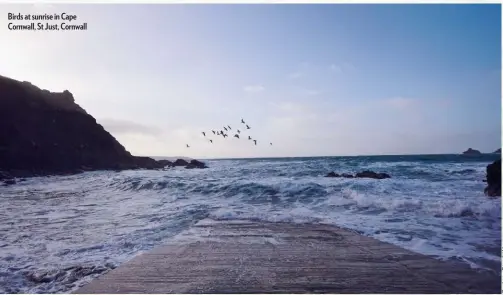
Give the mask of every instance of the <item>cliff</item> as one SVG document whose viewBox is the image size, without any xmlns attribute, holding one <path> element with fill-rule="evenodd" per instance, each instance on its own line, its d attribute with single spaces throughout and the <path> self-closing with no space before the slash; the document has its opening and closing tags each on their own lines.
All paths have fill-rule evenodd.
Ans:
<svg viewBox="0 0 503 295">
<path fill-rule="evenodd" d="M 88 113 L 76 103 L 72 94 L 66 90 L 60 93 L 56 93 L 41 89 L 28 82 L 23 82 L 0 76 L 0 170 L 15 176 L 26 176 L 71 173 L 87 170 L 96 170 L 145 168 L 152 169 L 161 168 L 167 164 L 165 161 L 159 162 L 153 159 L 145 157 L 134 157 Z"/>
</svg>

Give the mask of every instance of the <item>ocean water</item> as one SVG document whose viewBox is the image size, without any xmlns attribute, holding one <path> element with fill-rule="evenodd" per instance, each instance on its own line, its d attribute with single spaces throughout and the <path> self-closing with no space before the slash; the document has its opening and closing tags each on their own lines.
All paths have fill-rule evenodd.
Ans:
<svg viewBox="0 0 503 295">
<path fill-rule="evenodd" d="M 274 222 L 321 223 L 337 225 L 438 259 L 462 261 L 479 270 L 501 272 L 501 199 L 485 197 L 483 193 L 486 166 L 500 155 L 490 155 L 474 158 L 451 155 L 433 156 L 392 156 L 208 160 L 209 169 L 195 170 L 176 168 L 163 171 L 92 172 L 70 176 L 32 178 L 13 186 L 0 187 L 0 293 L 61 293 L 68 292 L 135 256 L 187 233 L 194 224 L 208 220 L 254 220 Z M 383 180 L 324 178 L 326 172 L 355 173 L 365 169 L 389 173 L 393 178 Z"/>
</svg>

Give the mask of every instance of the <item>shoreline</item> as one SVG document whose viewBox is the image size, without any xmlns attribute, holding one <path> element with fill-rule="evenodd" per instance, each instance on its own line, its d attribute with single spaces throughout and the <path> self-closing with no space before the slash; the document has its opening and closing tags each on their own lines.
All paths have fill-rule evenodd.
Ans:
<svg viewBox="0 0 503 295">
<path fill-rule="evenodd" d="M 198 223 L 190 230 L 164 245 L 137 256 L 72 292 L 79 293 L 278 293 L 427 293 L 500 293 L 501 274 L 475 270 L 460 262 L 452 261 L 443 261 L 407 250 L 399 247 L 334 225 L 318 224 L 302 224 L 243 221 L 216 221 L 207 219 Z"/>
</svg>

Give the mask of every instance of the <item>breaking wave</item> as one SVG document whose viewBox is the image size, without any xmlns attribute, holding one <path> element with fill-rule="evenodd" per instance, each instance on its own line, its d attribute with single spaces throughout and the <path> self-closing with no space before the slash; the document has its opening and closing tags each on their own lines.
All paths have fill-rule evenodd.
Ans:
<svg viewBox="0 0 503 295">
<path fill-rule="evenodd" d="M 500 254 L 501 236 L 501 200 L 483 196 L 485 169 L 490 160 L 476 160 L 450 156 L 432 156 L 398 157 L 377 157 L 230 160 L 209 160 L 210 169 L 200 170 L 174 169 L 163 171 L 91 172 L 74 176 L 33 178 L 13 186 L 0 187 L 0 230 L 4 236 L 0 243 L 0 293 L 65 293 L 106 272 L 141 252 L 167 242 L 188 231 L 195 224 L 205 219 L 333 224 L 440 259 L 458 259 L 474 267 L 499 272 L 501 264 Z M 323 177 L 327 172 L 352 173 L 367 169 L 390 174 L 392 178 L 383 180 L 330 178 Z"/>
</svg>

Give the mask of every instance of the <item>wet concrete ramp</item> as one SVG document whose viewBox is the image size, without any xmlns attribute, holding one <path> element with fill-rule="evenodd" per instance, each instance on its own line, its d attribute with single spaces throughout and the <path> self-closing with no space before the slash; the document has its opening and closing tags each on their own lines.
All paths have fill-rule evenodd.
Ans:
<svg viewBox="0 0 503 295">
<path fill-rule="evenodd" d="M 79 289 L 75 293 L 431 293 L 501 293 L 501 275 L 487 272 L 480 273 L 459 262 L 444 262 L 333 226 L 326 225 L 250 222 L 211 222 L 199 223 L 188 232 L 169 244 L 140 255 Z"/>
</svg>

